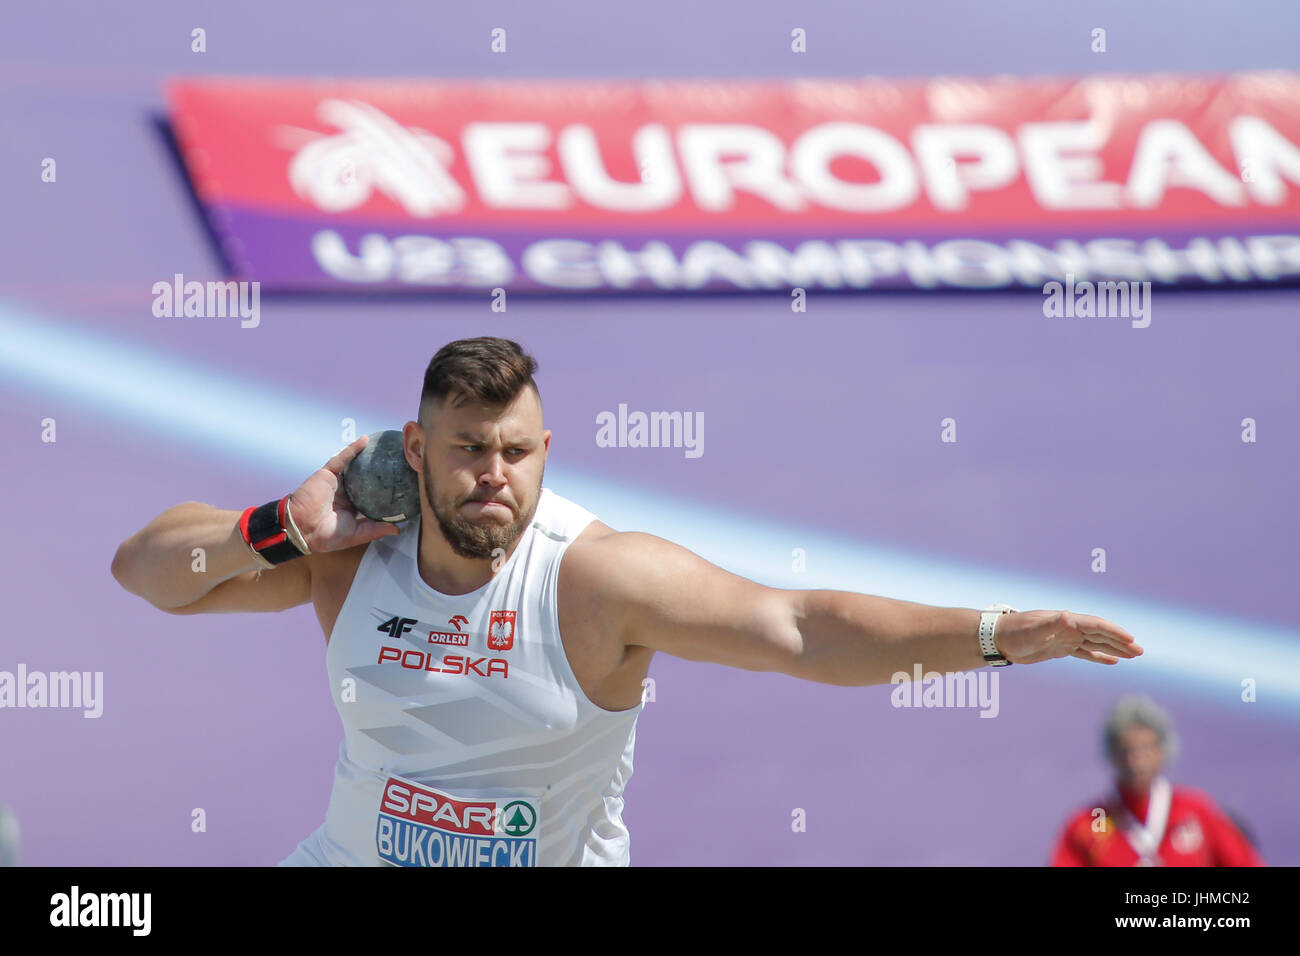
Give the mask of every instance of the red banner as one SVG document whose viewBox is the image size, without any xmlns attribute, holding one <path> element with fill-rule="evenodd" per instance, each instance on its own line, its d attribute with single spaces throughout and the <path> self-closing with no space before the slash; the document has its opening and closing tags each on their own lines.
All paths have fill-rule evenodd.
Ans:
<svg viewBox="0 0 1300 956">
<path fill-rule="evenodd" d="M 555 82 L 188 80 L 171 84 L 174 126 L 188 169 L 236 274 L 273 288 L 610 290 L 1036 286 L 1066 276 L 1178 282 L 1268 282 L 1300 276 L 1300 74 L 1273 72 L 1227 76 L 1097 76 L 1078 79 L 938 79 L 906 83 L 878 80 Z"/>
</svg>

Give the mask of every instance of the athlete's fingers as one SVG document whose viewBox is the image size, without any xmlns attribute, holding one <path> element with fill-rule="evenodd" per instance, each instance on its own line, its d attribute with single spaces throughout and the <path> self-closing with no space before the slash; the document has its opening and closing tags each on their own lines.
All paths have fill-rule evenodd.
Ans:
<svg viewBox="0 0 1300 956">
<path fill-rule="evenodd" d="M 1106 665 L 1113 665 L 1118 663 L 1119 659 L 1113 655 L 1102 652 L 1098 650 L 1091 650 L 1085 647 L 1079 647 L 1069 655 L 1084 660 L 1099 663 Z"/>
<path fill-rule="evenodd" d="M 368 440 L 369 434 L 363 434 L 335 455 L 322 468 L 331 472 L 337 477 L 341 477 L 348 464 L 363 450 Z"/>
<path fill-rule="evenodd" d="M 374 520 L 362 517 L 358 517 L 356 530 L 354 536 L 354 545 L 371 541 L 400 532 L 400 530 L 395 523 Z"/>
<path fill-rule="evenodd" d="M 1140 655 L 1142 649 L 1136 645 L 1136 638 L 1125 629 L 1103 618 L 1067 612 L 1066 618 L 1073 627 L 1093 639 L 1104 639 L 1111 646 L 1117 649 L 1128 647 L 1135 647 Z"/>
<path fill-rule="evenodd" d="M 1080 646 L 1092 650 L 1096 650 L 1118 658 L 1131 659 L 1140 655 L 1144 652 L 1140 646 L 1097 635 L 1091 635 L 1084 632 L 1075 631 L 1082 638 Z"/>
<path fill-rule="evenodd" d="M 1118 658 L 1126 656 L 1125 652 L 1121 651 L 1116 651 L 1113 647 L 1106 643 L 1089 639 L 1082 642 L 1079 648 L 1092 652 L 1097 652 L 1109 656 Z"/>
<path fill-rule="evenodd" d="M 332 507 L 336 512 L 341 510 L 349 512 L 355 512 L 360 518 L 360 513 L 356 511 L 355 507 L 347 496 L 344 484 L 340 479 L 337 485 L 332 503 Z"/>
</svg>

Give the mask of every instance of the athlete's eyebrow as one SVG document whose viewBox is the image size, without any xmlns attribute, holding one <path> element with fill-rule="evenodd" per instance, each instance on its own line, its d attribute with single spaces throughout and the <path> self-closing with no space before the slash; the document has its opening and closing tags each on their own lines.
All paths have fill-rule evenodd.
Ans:
<svg viewBox="0 0 1300 956">
<path fill-rule="evenodd" d="M 462 442 L 466 442 L 474 444 L 487 444 L 486 440 L 481 436 L 462 431 L 457 433 L 453 437 L 455 441 Z M 505 447 L 509 447 L 532 448 L 537 443 L 531 438 L 524 437 L 507 442 Z"/>
</svg>

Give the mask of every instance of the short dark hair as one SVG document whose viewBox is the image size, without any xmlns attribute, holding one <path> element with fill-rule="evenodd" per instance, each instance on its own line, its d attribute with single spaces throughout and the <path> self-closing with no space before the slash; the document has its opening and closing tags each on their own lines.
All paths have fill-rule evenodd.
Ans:
<svg viewBox="0 0 1300 956">
<path fill-rule="evenodd" d="M 540 392 L 532 376 L 539 364 L 514 341 L 498 337 L 485 336 L 454 341 L 441 348 L 433 357 L 426 370 L 420 402 L 419 422 L 426 427 L 431 423 L 424 416 L 426 409 L 451 397 L 455 406 L 471 401 L 488 405 L 504 405 L 514 400 L 525 387 L 531 387 L 540 399 Z"/>
</svg>

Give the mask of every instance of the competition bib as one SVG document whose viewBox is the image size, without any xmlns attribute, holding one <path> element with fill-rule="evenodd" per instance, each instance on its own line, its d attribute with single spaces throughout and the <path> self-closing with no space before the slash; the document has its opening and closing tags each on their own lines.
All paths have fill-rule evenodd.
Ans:
<svg viewBox="0 0 1300 956">
<path fill-rule="evenodd" d="M 376 831 L 376 845 L 379 858 L 388 865 L 426 867 L 461 866 L 488 867 L 537 866 L 536 834 L 540 816 L 538 799 L 530 796 L 482 797 L 456 795 L 389 774 L 381 794 Z"/>
</svg>

